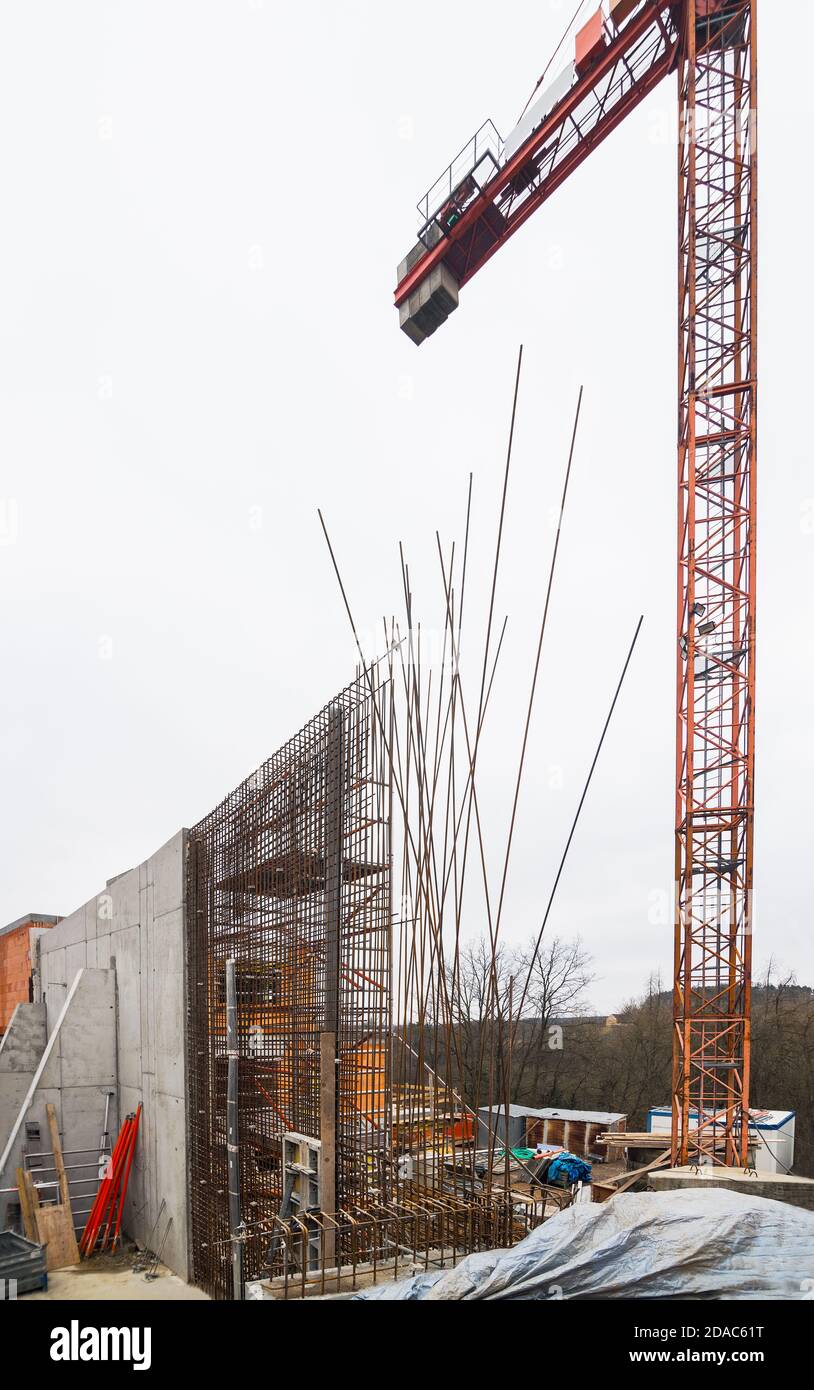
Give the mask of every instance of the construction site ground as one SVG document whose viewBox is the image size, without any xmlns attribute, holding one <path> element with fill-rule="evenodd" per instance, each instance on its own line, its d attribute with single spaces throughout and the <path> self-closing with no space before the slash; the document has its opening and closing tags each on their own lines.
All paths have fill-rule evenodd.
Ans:
<svg viewBox="0 0 814 1390">
<path fill-rule="evenodd" d="M 114 1301 L 118 1300 L 141 1301 L 183 1301 L 208 1300 L 208 1295 L 200 1289 L 186 1283 L 163 1265 L 157 1265 L 157 1278 L 148 1280 L 143 1272 L 132 1269 L 138 1252 L 130 1248 L 115 1254 L 101 1253 L 81 1262 L 78 1266 L 53 1271 L 48 1274 L 48 1289 L 20 1296 L 31 1301 Z"/>
<path fill-rule="evenodd" d="M 624 1175 L 627 1170 L 627 1164 L 623 1161 L 616 1160 L 612 1162 L 595 1162 L 592 1167 L 592 1179 L 596 1181 L 607 1181 Z"/>
</svg>

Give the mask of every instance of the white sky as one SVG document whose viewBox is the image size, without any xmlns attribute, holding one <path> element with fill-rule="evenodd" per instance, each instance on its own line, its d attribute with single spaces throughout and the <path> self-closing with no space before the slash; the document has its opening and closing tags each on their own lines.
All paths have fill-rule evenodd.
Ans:
<svg viewBox="0 0 814 1390">
<path fill-rule="evenodd" d="M 509 936 L 534 931 L 637 615 L 647 622 L 559 896 L 551 931 L 581 934 L 596 959 L 595 1007 L 612 1009 L 642 988 L 651 970 L 671 976 L 671 927 L 648 920 L 652 900 L 672 879 L 675 528 L 676 230 L 673 78 L 665 82 L 463 293 L 460 311 L 420 352 L 399 331 L 391 300 L 396 265 L 416 237 L 416 201 L 487 115 L 507 135 L 571 14 L 571 2 L 397 6 L 384 0 L 283 4 L 277 0 L 43 1 L 5 7 L 0 21 L 0 174 L 4 195 L 0 304 L 0 619 L 3 639 L 0 924 L 31 910 L 66 913 L 210 808 L 353 676 L 353 652 L 315 513 L 325 511 L 360 626 L 370 628 L 399 603 L 398 540 L 404 541 L 420 593 L 437 594 L 434 530 L 460 538 L 467 473 L 475 471 L 477 555 L 489 569 L 517 345 L 527 348 L 499 608 L 511 615 L 508 645 L 483 785 L 499 830 L 516 757 L 551 535 L 578 383 L 585 382 L 585 403 L 508 908 Z M 761 430 L 756 951 L 814 984 L 811 920 L 814 457 L 803 425 L 811 388 L 811 197 L 807 50 L 810 4 L 761 5 Z"/>
</svg>

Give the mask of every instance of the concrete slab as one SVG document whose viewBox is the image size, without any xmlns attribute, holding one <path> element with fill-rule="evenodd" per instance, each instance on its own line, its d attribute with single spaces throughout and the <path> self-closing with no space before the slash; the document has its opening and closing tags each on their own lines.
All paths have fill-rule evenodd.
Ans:
<svg viewBox="0 0 814 1390">
<path fill-rule="evenodd" d="M 65 982 L 51 983 L 43 995 L 43 999 L 46 1004 L 47 1026 L 47 1031 L 49 1038 L 55 1028 L 68 994 L 68 986 Z"/>
<path fill-rule="evenodd" d="M 16 1006 L 5 1034 L 0 1042 L 0 1073 L 10 1073 L 24 1071 L 34 1072 L 42 1054 L 46 1040 L 46 1007 L 39 1003 L 24 1003 Z"/>
<path fill-rule="evenodd" d="M 100 900 L 97 898 L 88 901 L 85 905 L 85 941 L 94 940 L 97 935 L 97 920 L 100 908 Z"/>
<path fill-rule="evenodd" d="M 49 943 L 50 949 L 46 950 L 43 944 L 40 948 L 41 956 L 41 985 L 44 996 L 47 1000 L 48 992 L 57 985 L 67 985 L 67 980 L 65 963 L 66 959 L 66 950 L 64 946 L 53 946 Z"/>
<path fill-rule="evenodd" d="M 0 1046 L 0 1153 L 4 1150 L 43 1053 L 46 1041 L 46 1010 L 44 1004 L 17 1004 Z"/>
<path fill-rule="evenodd" d="M 171 911 L 155 918 L 151 924 L 155 952 L 160 960 L 161 973 L 168 972 L 178 975 L 183 973 L 185 956 L 184 947 L 184 913 L 182 907 L 178 906 Z"/>
<path fill-rule="evenodd" d="M 180 831 L 155 854 L 149 859 L 149 876 L 154 888 L 153 912 L 155 917 L 159 917 L 182 906 L 184 899 L 184 872 L 186 831 Z M 182 894 L 179 899 L 179 886 Z"/>
<path fill-rule="evenodd" d="M 116 974 L 118 997 L 118 1056 L 119 1080 L 122 1085 L 140 1089 L 142 1074 L 142 991 L 140 930 L 138 925 L 116 933 L 112 940 L 112 952 L 116 959 Z"/>
<path fill-rule="evenodd" d="M 61 1069 L 61 1083 L 63 1087 L 87 1085 L 92 1080 L 93 1085 L 114 1086 L 117 1078 L 116 1072 L 115 985 L 114 971 L 106 970 L 88 970 L 83 974 L 80 994 L 63 1022 L 60 1041 Z"/>
<path fill-rule="evenodd" d="M 99 932 L 103 929 L 117 931 L 138 925 L 140 920 L 139 911 L 139 870 L 137 866 L 107 885 L 107 891 L 113 903 L 112 919 L 105 923 L 100 923 Z"/>
<path fill-rule="evenodd" d="M 687 1167 L 671 1169 L 651 1174 L 647 1182 L 651 1190 L 658 1192 L 696 1188 L 719 1188 L 791 1204 L 814 1212 L 814 1179 L 788 1174 L 763 1174 L 749 1173 L 741 1169 L 728 1168 L 709 1165 L 696 1169 Z"/>
<path fill-rule="evenodd" d="M 0 1079 L 0 1153 L 4 1150 L 33 1078 L 33 1071 L 16 1075 L 4 1073 Z"/>
<path fill-rule="evenodd" d="M 158 1089 L 164 1094 L 183 1098 L 185 1085 L 184 1070 L 184 1028 L 185 1018 L 184 995 L 183 922 L 180 909 L 156 921 L 151 928 L 151 958 L 153 962 L 152 990 L 156 1003 L 153 1059 Z M 155 967 L 160 960 L 160 968 Z"/>
<path fill-rule="evenodd" d="M 87 936 L 85 905 L 59 922 L 59 943 L 60 947 L 70 946 L 86 940 Z"/>
<path fill-rule="evenodd" d="M 40 1075 L 39 1085 L 43 1088 L 54 1088 L 58 1089 L 61 1083 L 61 1064 L 58 1048 L 49 1055 Z"/>
<path fill-rule="evenodd" d="M 158 1094 L 156 1100 L 155 1166 L 160 1178 L 160 1192 L 155 1194 L 159 1204 L 162 1196 L 167 1200 L 167 1212 L 173 1213 L 173 1224 L 168 1234 L 163 1257 L 172 1268 L 184 1275 L 189 1273 L 187 1266 L 187 1166 L 184 1118 L 184 1102 L 180 1099 Z"/>
<path fill-rule="evenodd" d="M 154 1074 L 155 1068 L 156 985 L 155 974 L 156 961 L 154 947 L 152 927 L 152 888 L 149 884 L 142 894 L 143 902 L 142 906 L 143 916 L 139 935 L 140 967 L 142 983 L 140 1020 L 141 1038 L 141 1066 L 142 1074 Z"/>
<path fill-rule="evenodd" d="M 75 1150 L 97 1151 L 104 1123 L 106 1093 L 113 1088 L 97 1085 L 82 1087 L 63 1088 L 57 1101 L 55 1101 L 61 1132 L 70 1137 L 70 1147 Z M 117 1118 L 114 1098 L 108 1120 L 110 1132 L 114 1137 L 118 1130 Z"/>
<path fill-rule="evenodd" d="M 65 947 L 65 962 L 66 982 L 69 986 L 79 970 L 85 968 L 88 963 L 87 958 L 87 943 L 85 939 Z"/>
</svg>

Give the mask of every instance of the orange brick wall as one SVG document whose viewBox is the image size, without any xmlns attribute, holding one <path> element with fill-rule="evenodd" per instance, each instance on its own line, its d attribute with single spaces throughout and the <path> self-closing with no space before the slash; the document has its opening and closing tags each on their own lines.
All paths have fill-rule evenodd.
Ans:
<svg viewBox="0 0 814 1390">
<path fill-rule="evenodd" d="M 12 931 L 0 936 L 0 1034 L 5 1033 L 17 1003 L 29 1003 L 31 968 L 30 939 L 31 925 L 46 926 L 52 924 L 25 922 Z"/>
</svg>

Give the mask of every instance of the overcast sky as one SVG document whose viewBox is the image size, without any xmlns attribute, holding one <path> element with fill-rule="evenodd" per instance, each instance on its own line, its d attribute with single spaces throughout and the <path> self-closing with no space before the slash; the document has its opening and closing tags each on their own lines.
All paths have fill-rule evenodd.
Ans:
<svg viewBox="0 0 814 1390">
<path fill-rule="evenodd" d="M 4 197 L 0 313 L 0 587 L 3 645 L 0 925 L 30 911 L 66 914 L 209 809 L 352 678 L 354 654 L 315 512 L 323 506 L 361 628 L 399 607 L 398 540 L 403 541 L 427 612 L 437 591 L 434 530 L 460 541 L 468 471 L 475 472 L 474 544 L 484 576 L 491 560 L 517 347 L 526 352 L 499 608 L 511 617 L 482 790 L 499 822 L 514 769 L 567 442 L 580 381 L 586 395 L 506 919 L 510 938 L 534 931 L 638 613 L 646 624 L 558 899 L 551 931 L 584 937 L 599 976 L 591 1003 L 609 1010 L 641 990 L 653 970 L 671 976 L 671 927 L 652 911 L 672 881 L 675 638 L 676 79 L 668 79 L 462 294 L 460 311 L 419 351 L 398 330 L 392 299 L 396 265 L 416 239 L 416 201 L 487 116 L 507 136 L 571 14 L 570 1 L 461 5 L 357 0 L 286 4 L 273 0 L 45 0 L 3 8 L 0 24 L 0 173 Z M 811 400 L 811 195 L 807 50 L 810 4 L 761 5 L 761 353 L 756 955 L 814 984 L 811 867 L 814 857 L 812 699 L 814 675 L 814 456 L 804 423 Z"/>
</svg>

